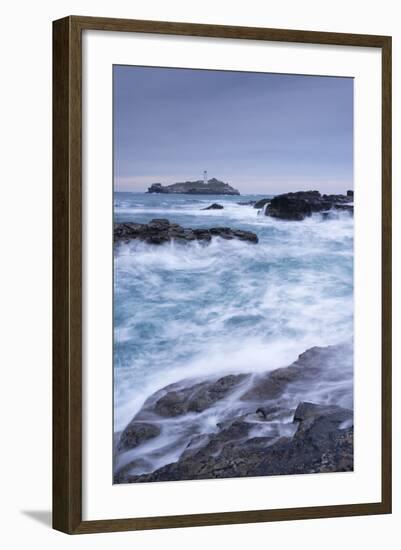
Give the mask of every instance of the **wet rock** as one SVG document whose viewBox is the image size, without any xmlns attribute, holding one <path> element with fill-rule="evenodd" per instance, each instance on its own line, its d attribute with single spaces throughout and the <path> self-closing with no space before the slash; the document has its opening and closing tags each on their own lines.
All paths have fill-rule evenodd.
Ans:
<svg viewBox="0 0 401 550">
<path fill-rule="evenodd" d="M 329 201 L 334 204 L 351 202 L 350 197 L 351 196 L 339 194 L 323 194 L 321 199 Z"/>
<path fill-rule="evenodd" d="M 123 431 L 120 437 L 117 448 L 120 451 L 124 451 L 135 448 L 146 441 L 160 435 L 160 427 L 154 424 L 131 421 Z"/>
<path fill-rule="evenodd" d="M 252 385 L 241 397 L 241 401 L 262 401 L 275 399 L 281 395 L 285 385 L 279 380 L 274 379 L 270 373 L 260 375 L 255 375 L 252 381 Z"/>
<path fill-rule="evenodd" d="M 296 383 L 300 381 L 304 382 L 309 380 L 313 381 L 320 372 L 322 367 L 338 360 L 338 354 L 341 347 L 337 346 L 328 346 L 324 348 L 320 347 L 314 347 L 299 355 L 298 359 L 294 363 L 287 367 L 283 367 L 269 372 L 255 375 L 252 377 L 250 387 L 240 398 L 243 401 L 251 401 L 258 402 L 276 399 L 283 393 L 288 385 Z M 348 354 L 348 351 L 343 352 Z"/>
<path fill-rule="evenodd" d="M 161 389 L 149 397 L 131 424 L 153 425 L 161 421 L 177 425 L 180 439 L 169 444 L 179 448 L 178 459 L 148 474 L 132 474 L 132 468 L 137 468 L 137 460 L 116 473 L 117 482 L 133 482 L 292 474 L 353 470 L 353 411 L 337 405 L 336 398 L 328 404 L 296 400 L 288 401 L 288 395 L 302 395 L 306 387 L 341 382 L 341 402 L 353 403 L 344 399 L 344 375 L 352 362 L 352 346 L 347 344 L 340 346 L 314 347 L 299 355 L 298 359 L 289 366 L 256 375 L 246 374 L 227 375 L 219 378 L 193 381 L 183 380 Z M 132 437 L 134 446 L 148 439 L 147 427 L 142 434 L 133 433 Z M 158 452 L 164 453 L 164 442 Z M 209 425 L 205 432 L 205 419 Z"/>
<path fill-rule="evenodd" d="M 294 421 L 303 421 L 311 418 L 315 419 L 321 416 L 327 416 L 333 413 L 339 413 L 342 411 L 346 411 L 346 416 L 350 413 L 345 409 L 340 409 L 339 407 L 331 405 L 319 405 L 314 403 L 308 402 L 301 402 L 298 406 L 294 414 Z"/>
<path fill-rule="evenodd" d="M 280 418 L 280 416 L 287 414 L 287 411 L 286 411 L 279 407 L 273 406 L 268 406 L 266 407 L 261 407 L 257 408 L 256 413 L 258 417 L 264 420 L 271 420 L 275 419 Z"/>
<path fill-rule="evenodd" d="M 353 205 L 345 204 L 336 204 L 332 206 L 334 207 L 333 208 L 337 210 L 347 211 L 348 213 L 352 215 L 354 211 L 354 209 Z"/>
<path fill-rule="evenodd" d="M 248 200 L 250 201 L 245 201 L 237 202 L 238 205 L 241 205 L 252 206 L 256 204 L 256 201 L 252 200 Z"/>
<path fill-rule="evenodd" d="M 214 203 L 210 205 L 207 207 L 201 209 L 203 210 L 219 210 L 224 209 L 224 206 L 217 203 Z"/>
<path fill-rule="evenodd" d="M 254 203 L 254 208 L 257 209 L 261 209 L 268 203 L 270 203 L 271 199 L 265 198 L 259 200 Z"/>
<path fill-rule="evenodd" d="M 239 375 L 230 375 L 211 381 L 199 383 L 185 387 L 179 388 L 174 387 L 168 391 L 156 401 L 152 408 L 155 413 L 164 417 L 174 417 L 191 412 L 195 412 L 200 413 L 228 395 L 232 391 L 240 386 L 243 381 L 248 378 L 248 375 L 243 374 Z"/>
<path fill-rule="evenodd" d="M 304 439 L 307 432 L 309 442 L 313 443 L 317 442 L 321 439 L 327 437 L 341 427 L 348 428 L 353 426 L 353 411 L 332 405 L 321 405 L 307 402 L 299 404 L 294 414 L 294 422 L 300 422 L 299 427 L 294 437 Z"/>
<path fill-rule="evenodd" d="M 271 199 L 270 203 L 266 208 L 265 215 L 284 220 L 301 221 L 317 212 L 325 212 L 351 201 L 353 197 L 342 195 L 321 195 L 320 192 L 316 191 L 305 191 L 293 192 L 279 195 Z M 348 205 L 347 211 L 353 211 L 353 207 Z"/>
<path fill-rule="evenodd" d="M 344 418 L 352 419 L 352 412 L 335 406 L 329 408 L 315 404 L 300 404 L 300 410 L 304 409 L 304 413 L 298 412 L 301 416 L 298 429 L 293 437 L 280 437 L 274 440 L 270 437 L 254 437 L 248 438 L 252 425 L 242 421 L 234 422 L 231 426 L 194 443 L 192 451 L 190 445 L 178 462 L 169 464 L 149 474 L 126 477 L 125 482 L 140 482 L 187 479 L 299 474 L 339 471 L 353 471 L 353 427 L 341 428 Z"/>
<path fill-rule="evenodd" d="M 244 380 L 248 378 L 248 375 L 240 374 L 242 375 L 230 375 L 223 377 L 208 385 L 200 387 L 192 396 L 188 404 L 188 411 L 193 412 L 201 412 L 225 397 L 240 385 Z"/>
<path fill-rule="evenodd" d="M 253 243 L 258 243 L 258 236 L 253 232 L 234 229 L 227 227 L 218 227 L 206 229 L 198 229 L 185 228 L 166 219 L 153 219 L 147 224 L 133 223 L 131 222 L 114 224 L 114 243 L 127 242 L 131 240 L 136 239 L 152 244 L 161 244 L 172 241 L 184 243 L 197 240 L 205 243 L 210 242 L 213 236 L 216 236 L 227 240 L 236 239 Z"/>
</svg>

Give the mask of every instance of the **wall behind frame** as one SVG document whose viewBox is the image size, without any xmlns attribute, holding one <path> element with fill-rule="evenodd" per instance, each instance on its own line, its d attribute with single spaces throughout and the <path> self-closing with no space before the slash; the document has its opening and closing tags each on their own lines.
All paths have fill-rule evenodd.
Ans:
<svg viewBox="0 0 401 550">
<path fill-rule="evenodd" d="M 166 547 L 180 549 L 224 546 L 232 550 L 252 546 L 267 545 L 285 550 L 296 548 L 336 550 L 340 547 L 374 549 L 384 545 L 390 550 L 397 548 L 401 530 L 401 477 L 396 465 L 401 463 L 401 398 L 396 389 L 401 387 L 401 345 L 398 336 L 401 329 L 401 284 L 401 236 L 401 125 L 401 32 L 396 0 L 382 0 L 381 4 L 339 0 L 334 5 L 314 0 L 283 0 L 277 4 L 253 0 L 236 4 L 227 0 L 187 3 L 182 1 L 140 0 L 136 2 L 90 0 L 31 3 L 24 0 L 6 6 L 2 35 L 2 77 L 0 110 L 3 148 L 0 216 L 2 243 L 2 262 L 0 291 L 2 342 L 0 349 L 4 390 L 0 401 L 3 422 L 2 483 L 2 538 L 11 549 L 30 543 L 42 548 L 110 548 L 152 548 Z M 394 327 L 394 500 L 393 515 L 238 526 L 230 526 L 70 537 L 50 530 L 51 482 L 51 124 L 51 21 L 69 14 L 304 29 L 312 30 L 393 35 L 393 193 L 394 215 L 393 233 Z"/>
</svg>

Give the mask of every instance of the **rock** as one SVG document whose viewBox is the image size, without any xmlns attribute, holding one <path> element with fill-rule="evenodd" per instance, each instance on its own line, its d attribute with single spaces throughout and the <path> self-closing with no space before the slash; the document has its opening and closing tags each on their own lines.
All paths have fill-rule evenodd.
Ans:
<svg viewBox="0 0 401 550">
<path fill-rule="evenodd" d="M 147 193 L 162 193 L 173 194 L 178 193 L 204 195 L 210 194 L 215 195 L 240 195 L 239 191 L 232 187 L 228 184 L 214 178 L 207 180 L 207 183 L 201 180 L 193 181 L 180 182 L 165 186 L 160 183 L 153 183 L 148 189 Z"/>
<path fill-rule="evenodd" d="M 117 446 L 118 451 L 124 451 L 135 448 L 146 441 L 160 435 L 160 427 L 154 424 L 142 422 L 137 422 L 133 420 L 128 425 L 123 431 Z"/>
<path fill-rule="evenodd" d="M 256 375 L 253 379 L 251 388 L 240 397 L 241 401 L 263 401 L 275 399 L 280 396 L 283 391 L 285 383 L 283 383 L 279 380 L 275 380 L 271 373 L 266 373 L 268 374 Z"/>
<path fill-rule="evenodd" d="M 354 191 L 352 190 L 347 190 L 347 197 L 349 197 L 353 199 L 354 195 Z"/>
<path fill-rule="evenodd" d="M 354 209 L 353 205 L 345 204 L 334 204 L 333 207 L 334 209 L 339 210 L 347 211 L 349 214 L 353 215 Z"/>
<path fill-rule="evenodd" d="M 311 380 L 312 381 L 320 374 L 323 365 L 329 367 L 332 363 L 337 361 L 340 346 L 328 346 L 324 348 L 320 347 L 311 348 L 300 355 L 294 363 L 287 367 L 279 368 L 269 372 L 255 375 L 251 378 L 251 382 L 247 391 L 239 397 L 241 401 L 247 401 L 258 402 L 275 399 L 283 393 L 288 385 L 296 383 L 301 380 L 304 382 Z"/>
<path fill-rule="evenodd" d="M 196 240 L 206 242 L 210 242 L 214 235 L 227 240 L 236 239 L 253 243 L 258 243 L 258 238 L 255 233 L 226 227 L 217 227 L 206 229 L 197 229 L 185 228 L 177 224 L 171 223 L 166 219 L 153 219 L 147 224 L 133 223 L 131 222 L 114 224 L 114 243 L 125 242 L 135 239 L 141 240 L 151 244 L 161 244 L 172 241 L 181 242 L 183 243 Z"/>
<path fill-rule="evenodd" d="M 344 203 L 351 202 L 351 197 L 343 195 L 322 195 L 317 191 L 300 191 L 298 192 L 288 193 L 276 196 L 270 202 L 265 211 L 265 215 L 285 220 L 301 221 L 317 212 L 326 212 L 334 208 L 342 208 Z M 348 205 L 347 210 L 352 211 L 354 206 Z"/>
<path fill-rule="evenodd" d="M 139 459 L 146 465 L 147 455 L 138 457 L 115 473 L 115 482 L 122 483 L 190 479 L 314 473 L 319 472 L 352 471 L 353 467 L 353 411 L 337 405 L 338 401 L 334 394 L 329 404 L 298 400 L 291 405 L 287 395 L 298 395 L 306 387 L 314 387 L 318 380 L 319 385 L 341 382 L 341 398 L 344 403 L 344 377 L 348 363 L 352 364 L 352 348 L 349 344 L 340 346 L 314 347 L 299 355 L 298 359 L 289 366 L 258 374 L 235 374 L 200 380 L 182 380 L 159 390 L 148 398 L 142 408 L 121 435 L 119 450 L 131 448 L 159 435 L 156 431 L 160 421 L 165 426 L 177 426 L 178 439 L 169 441 L 169 449 L 179 448 L 179 457 L 174 463 L 168 464 L 150 473 L 137 475 L 131 472 L 132 468 L 140 468 Z M 163 438 L 159 453 L 167 452 Z M 145 470 L 152 464 L 151 456 Z M 206 419 L 209 428 L 204 432 Z"/>
<path fill-rule="evenodd" d="M 254 203 L 254 208 L 257 209 L 261 209 L 268 203 L 270 203 L 271 199 L 265 198 L 259 200 Z"/>
<path fill-rule="evenodd" d="M 184 381 L 179 385 L 174 385 L 167 388 L 163 395 L 161 395 L 153 405 L 153 400 L 150 401 L 151 409 L 157 414 L 163 417 L 174 417 L 185 414 L 189 412 L 196 412 L 200 413 L 218 401 L 222 399 L 229 393 L 238 387 L 249 375 L 242 374 L 240 375 L 230 375 L 214 380 L 193 384 L 189 384 Z"/>
<path fill-rule="evenodd" d="M 261 407 L 257 408 L 256 413 L 258 417 L 263 419 L 264 420 L 270 420 L 275 419 L 279 417 L 284 413 L 282 412 L 287 413 L 282 408 L 275 406 L 270 406 L 268 407 Z"/>
<path fill-rule="evenodd" d="M 192 440 L 178 461 L 167 465 L 149 474 L 131 476 L 126 474 L 124 482 L 144 482 L 170 480 L 220 478 L 254 476 L 300 474 L 324 472 L 353 471 L 353 426 L 341 428 L 345 418 L 352 421 L 352 412 L 335 406 L 328 408 L 317 404 L 307 404 L 314 406 L 314 413 L 299 421 L 299 425 L 294 437 L 248 437 L 252 428 L 252 424 L 239 420 L 215 434 L 210 434 L 206 437 L 198 436 Z M 300 404 L 300 408 L 306 404 Z"/>
<path fill-rule="evenodd" d="M 219 400 L 225 397 L 229 393 L 238 387 L 244 380 L 248 378 L 248 375 L 244 374 L 238 375 L 229 375 L 218 379 L 218 380 L 200 388 L 192 395 L 188 405 L 188 411 L 195 412 L 201 412 L 206 409 Z"/>
<path fill-rule="evenodd" d="M 248 201 L 237 202 L 236 204 L 241 205 L 247 205 L 252 206 L 256 204 L 256 201 L 252 200 Z"/>
<path fill-rule="evenodd" d="M 204 210 L 220 210 L 224 208 L 225 207 L 217 203 L 214 203 L 209 206 L 201 209 Z"/>
<path fill-rule="evenodd" d="M 315 420 L 321 417 L 328 417 L 332 418 L 333 414 L 337 422 L 342 422 L 352 417 L 352 413 L 348 409 L 343 409 L 335 405 L 322 405 L 309 402 L 303 402 L 298 405 L 296 410 L 294 414 L 294 421 L 304 421 L 312 418 Z"/>
</svg>

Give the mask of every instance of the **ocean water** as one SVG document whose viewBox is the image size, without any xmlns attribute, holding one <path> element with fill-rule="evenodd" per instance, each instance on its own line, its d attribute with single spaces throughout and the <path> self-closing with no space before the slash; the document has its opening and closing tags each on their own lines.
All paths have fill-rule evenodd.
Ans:
<svg viewBox="0 0 401 550">
<path fill-rule="evenodd" d="M 261 372 L 288 365 L 308 348 L 352 341 L 353 334 L 353 217 L 343 211 L 325 221 L 319 213 L 301 222 L 274 220 L 251 206 L 237 205 L 239 201 L 257 200 L 266 196 L 205 196 L 115 193 L 114 215 L 116 221 L 148 222 L 154 218 L 166 218 L 187 227 L 225 226 L 253 231 L 259 236 L 259 244 L 214 238 L 209 246 L 195 242 L 184 245 L 170 243 L 158 246 L 135 241 L 116 247 L 114 261 L 114 431 L 121 431 L 138 411 L 149 395 L 168 384 L 187 378 L 202 378 L 226 373 Z M 351 407 L 352 381 L 348 373 L 344 378 L 344 392 L 335 394 L 336 403 Z M 317 385 L 316 392 L 319 402 L 334 400 L 334 393 L 330 396 Z M 213 202 L 223 204 L 224 210 L 201 211 Z"/>
</svg>

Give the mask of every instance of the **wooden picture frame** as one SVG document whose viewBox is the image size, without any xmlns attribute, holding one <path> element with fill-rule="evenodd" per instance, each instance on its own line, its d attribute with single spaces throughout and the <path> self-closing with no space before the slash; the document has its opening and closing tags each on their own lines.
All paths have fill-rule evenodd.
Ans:
<svg viewBox="0 0 401 550">
<path fill-rule="evenodd" d="M 53 327 L 53 528 L 71 534 L 246 523 L 391 513 L 391 37 L 381 36 L 211 25 L 71 16 L 53 22 Z M 370 503 L 216 513 L 190 515 L 83 521 L 82 516 L 82 155 L 82 89 L 81 85 L 82 65 L 82 34 L 84 30 L 120 31 L 132 33 L 143 33 L 316 44 L 353 46 L 380 49 L 382 58 L 382 363 L 381 367 L 382 391 L 382 495 L 380 501 Z"/>
</svg>

